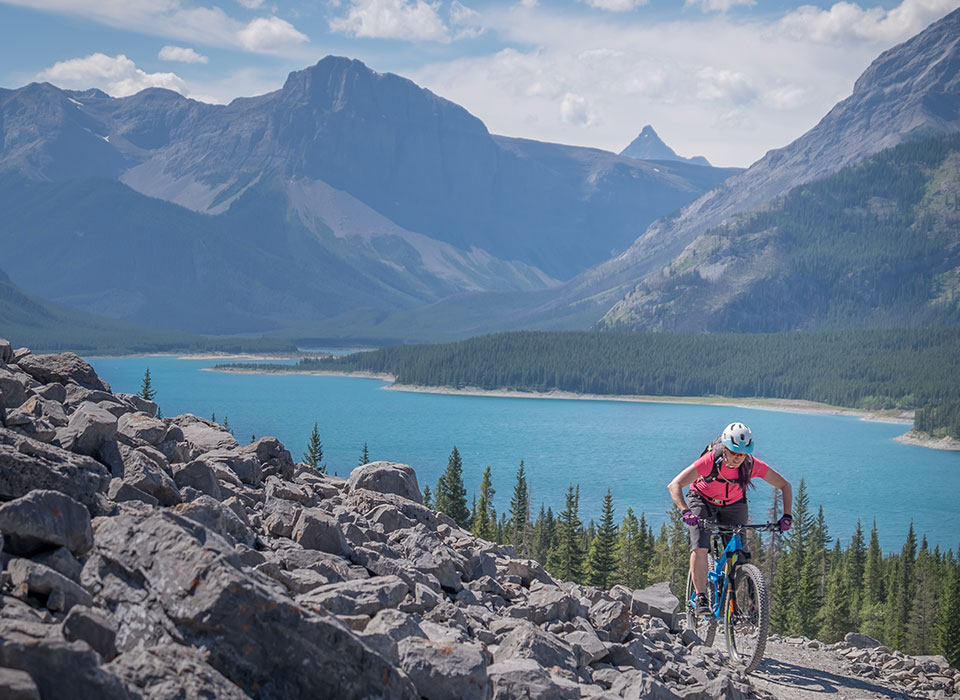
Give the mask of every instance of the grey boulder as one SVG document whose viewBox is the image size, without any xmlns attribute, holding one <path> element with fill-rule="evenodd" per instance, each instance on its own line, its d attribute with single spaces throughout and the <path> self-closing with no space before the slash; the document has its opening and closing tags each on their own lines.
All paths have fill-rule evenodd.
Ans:
<svg viewBox="0 0 960 700">
<path fill-rule="evenodd" d="M 482 648 L 474 644 L 462 643 L 447 644 L 437 643 L 421 637 L 408 637 L 399 642 L 397 646 L 401 667 L 415 685 L 420 696 L 429 700 L 485 700 L 489 695 L 486 662 Z"/>
<path fill-rule="evenodd" d="M 98 377 L 91 365 L 74 353 L 67 352 L 58 354 L 36 355 L 31 354 L 18 360 L 18 366 L 24 371 L 42 384 L 54 382 L 65 384 L 72 381 L 86 388 L 110 392 L 110 387 Z"/>
<path fill-rule="evenodd" d="M 15 591 L 24 595 L 30 595 L 44 600 L 49 609 L 55 611 L 68 611 L 77 604 L 92 606 L 93 601 L 89 593 L 79 585 L 52 569 L 27 559 L 17 558 L 10 561 L 7 568 Z"/>
<path fill-rule="evenodd" d="M 66 546 L 75 556 L 83 556 L 93 547 L 93 535 L 90 514 L 86 507 L 72 498 L 57 491 L 38 489 L 0 506 L 0 530 L 3 534 L 5 550 L 16 554 L 29 555 L 51 547 Z"/>
<path fill-rule="evenodd" d="M 347 483 L 348 490 L 352 492 L 358 489 L 365 489 L 381 493 L 389 493 L 397 495 L 422 505 L 422 497 L 417 481 L 416 474 L 412 467 L 403 464 L 379 461 L 356 467 L 351 473 Z"/>
</svg>

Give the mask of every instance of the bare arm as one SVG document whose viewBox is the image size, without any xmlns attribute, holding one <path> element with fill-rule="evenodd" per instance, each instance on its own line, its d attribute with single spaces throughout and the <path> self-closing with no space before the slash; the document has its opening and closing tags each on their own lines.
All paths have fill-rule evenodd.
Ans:
<svg viewBox="0 0 960 700">
<path fill-rule="evenodd" d="M 698 473 L 695 464 L 691 464 L 677 475 L 668 485 L 668 490 L 675 504 L 681 512 L 690 509 L 683 497 L 683 488 L 693 483 L 698 477 Z"/>
<path fill-rule="evenodd" d="M 782 491 L 783 509 L 784 514 L 792 514 L 792 488 L 790 483 L 778 472 L 772 468 L 769 468 L 768 472 L 763 478 L 764 480 Z"/>
</svg>

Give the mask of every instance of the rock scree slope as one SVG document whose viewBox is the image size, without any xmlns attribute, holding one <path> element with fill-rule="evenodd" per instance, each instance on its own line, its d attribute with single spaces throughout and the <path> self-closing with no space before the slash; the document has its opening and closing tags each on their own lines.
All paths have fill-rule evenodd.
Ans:
<svg viewBox="0 0 960 700">
<path fill-rule="evenodd" d="M 133 395 L 112 392 L 85 361 L 73 354 L 35 355 L 0 339 L 0 530 L 3 540 L 0 598 L 0 697 L 7 698 L 643 698 L 805 698 L 810 687 L 841 689 L 883 697 L 946 696 L 960 689 L 960 674 L 937 657 L 914 659 L 855 639 L 826 649 L 802 639 L 770 642 L 771 656 L 753 678 L 727 667 L 723 653 L 676 629 L 678 601 L 665 583 L 637 592 L 619 585 L 607 591 L 554 580 L 537 562 L 518 558 L 513 548 L 477 539 L 444 515 L 424 507 L 415 471 L 407 465 L 376 461 L 356 468 L 348 479 L 328 476 L 295 462 L 277 439 L 266 437 L 242 447 L 224 427 L 189 414 L 158 419 L 156 405 Z"/>
</svg>

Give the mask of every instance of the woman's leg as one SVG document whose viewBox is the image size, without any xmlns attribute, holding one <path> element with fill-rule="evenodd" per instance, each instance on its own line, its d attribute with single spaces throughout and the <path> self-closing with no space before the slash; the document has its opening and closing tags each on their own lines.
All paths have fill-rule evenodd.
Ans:
<svg viewBox="0 0 960 700">
<path fill-rule="evenodd" d="M 690 572 L 693 582 L 694 588 L 697 593 L 706 593 L 706 577 L 708 565 L 707 550 L 709 543 L 709 533 L 701 526 L 688 526 L 690 538 Z M 695 490 L 691 490 L 686 499 L 692 512 L 702 519 L 705 518 L 714 519 L 716 509 L 699 497 Z"/>
<path fill-rule="evenodd" d="M 691 552 L 690 559 L 690 570 L 692 575 L 693 585 L 695 590 L 698 594 L 706 592 L 706 580 L 708 564 L 707 553 L 707 548 L 696 548 Z"/>
</svg>

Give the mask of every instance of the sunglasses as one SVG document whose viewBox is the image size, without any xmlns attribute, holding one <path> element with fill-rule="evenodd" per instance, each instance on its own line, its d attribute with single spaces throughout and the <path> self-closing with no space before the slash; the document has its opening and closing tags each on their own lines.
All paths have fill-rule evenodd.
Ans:
<svg viewBox="0 0 960 700">
<path fill-rule="evenodd" d="M 738 453 L 733 451 L 728 448 L 724 447 L 724 450 L 727 455 L 733 458 L 744 458 L 748 455 L 745 453 Z"/>
</svg>

